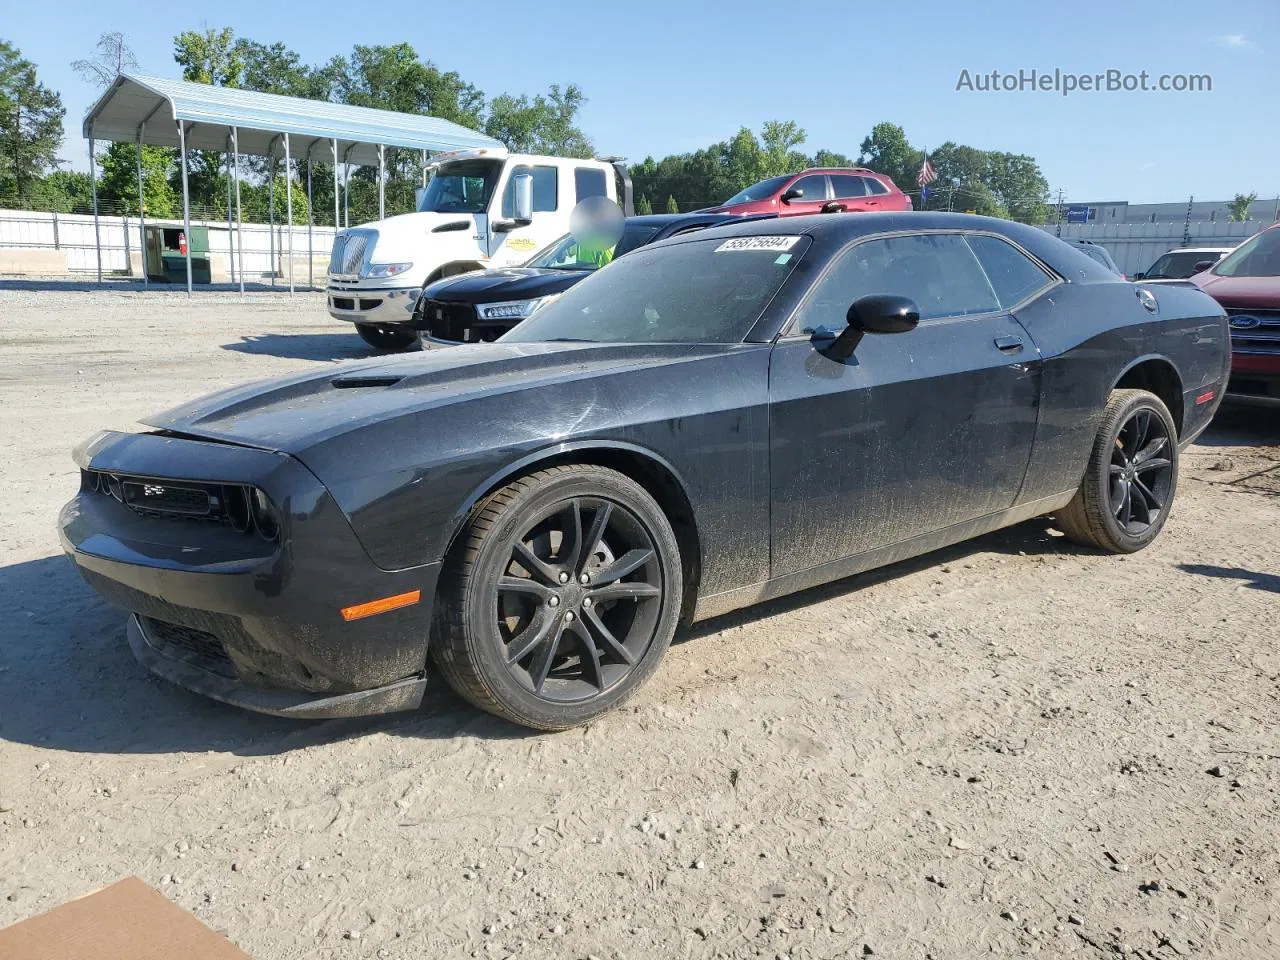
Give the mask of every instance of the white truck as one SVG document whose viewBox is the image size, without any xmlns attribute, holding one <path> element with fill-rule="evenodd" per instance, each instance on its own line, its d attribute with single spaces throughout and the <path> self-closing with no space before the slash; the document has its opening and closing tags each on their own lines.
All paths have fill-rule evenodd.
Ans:
<svg viewBox="0 0 1280 960">
<path fill-rule="evenodd" d="M 569 232 L 570 214 L 580 200 L 603 195 L 619 203 L 626 215 L 633 215 L 631 182 L 625 164 L 615 158 L 584 160 L 510 153 L 500 149 L 477 149 L 433 157 L 431 180 L 419 193 L 416 211 L 344 230 L 336 236 L 328 270 L 328 305 L 331 316 L 355 324 L 358 334 L 373 347 L 386 350 L 405 349 L 416 340 L 416 332 L 409 324 L 418 292 L 426 282 L 469 271 L 522 264 L 540 250 Z"/>
</svg>

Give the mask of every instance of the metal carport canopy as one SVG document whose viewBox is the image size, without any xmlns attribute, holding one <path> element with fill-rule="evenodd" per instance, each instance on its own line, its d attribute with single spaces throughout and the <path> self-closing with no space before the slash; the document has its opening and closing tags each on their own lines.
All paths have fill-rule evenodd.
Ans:
<svg viewBox="0 0 1280 960">
<path fill-rule="evenodd" d="M 178 122 L 187 123 L 186 148 L 226 152 L 230 128 L 238 128 L 240 154 L 284 157 L 280 134 L 331 144 L 336 139 L 340 160 L 358 165 L 378 165 L 379 145 L 429 151 L 504 147 L 499 141 L 452 122 L 437 118 L 176 80 L 122 73 L 87 113 L 82 127 L 85 138 L 135 143 L 141 126 L 143 144 L 179 148 Z"/>
</svg>

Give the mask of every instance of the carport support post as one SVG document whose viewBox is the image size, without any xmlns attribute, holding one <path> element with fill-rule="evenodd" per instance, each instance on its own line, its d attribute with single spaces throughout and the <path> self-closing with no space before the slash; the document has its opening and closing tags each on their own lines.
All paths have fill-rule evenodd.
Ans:
<svg viewBox="0 0 1280 960">
<path fill-rule="evenodd" d="M 269 191 L 269 247 L 271 285 L 274 289 L 276 278 L 276 242 L 274 215 L 274 196 L 276 175 L 274 157 L 270 152 L 274 147 L 274 142 L 269 149 L 269 157 L 268 161 L 270 178 Z"/>
<path fill-rule="evenodd" d="M 379 143 L 378 147 L 379 169 L 378 181 L 379 187 L 379 220 L 385 219 L 385 147 Z"/>
<path fill-rule="evenodd" d="M 147 261 L 144 192 L 142 139 L 144 134 L 145 122 L 138 127 L 136 143 L 137 173 L 137 178 L 139 194 L 139 216 L 141 267 L 144 289 L 149 289 L 149 281 L 147 269 Z"/>
<path fill-rule="evenodd" d="M 335 240 L 337 233 L 341 229 L 340 211 L 340 188 L 338 143 L 336 138 L 332 140 L 332 147 L 334 166 L 334 220 Z"/>
<path fill-rule="evenodd" d="M 233 176 L 235 187 L 235 195 L 237 230 L 238 275 L 240 292 L 243 298 L 245 285 L 243 252 L 243 228 L 239 171 L 238 142 L 238 128 L 232 126 L 233 168 Z"/>
<path fill-rule="evenodd" d="M 193 294 L 193 288 L 191 250 L 191 243 L 192 237 L 191 230 L 188 173 L 188 165 L 185 123 L 179 120 L 178 125 L 180 141 L 181 167 L 184 228 L 186 240 L 186 254 L 185 258 L 186 270 L 187 290 L 189 299 Z"/>
<path fill-rule="evenodd" d="M 89 139 L 89 163 L 91 183 L 94 224 L 96 258 L 97 268 L 97 283 L 102 283 L 102 266 L 99 217 L 98 200 L 96 186 L 96 172 L 95 141 L 92 135 Z"/>
<path fill-rule="evenodd" d="M 307 188 L 306 192 L 308 220 L 307 224 L 308 252 L 309 265 L 308 270 L 308 288 L 314 288 L 313 215 L 312 202 L 312 171 L 311 148 L 309 146 L 306 159 L 307 171 Z"/>
<path fill-rule="evenodd" d="M 294 251 L 292 193 L 291 186 L 291 171 L 290 134 L 284 133 L 285 161 L 286 216 L 288 227 L 288 250 L 289 264 L 288 269 L 289 293 L 292 297 L 294 291 L 294 264 L 293 259 Z"/>
<path fill-rule="evenodd" d="M 428 169 L 427 165 L 428 161 L 428 151 L 423 149 L 421 153 L 421 172 L 422 186 L 425 190 L 427 186 L 427 177 Z"/>
<path fill-rule="evenodd" d="M 232 219 L 232 188 L 231 165 L 230 137 L 228 136 L 226 144 L 227 184 L 227 215 L 228 237 L 228 268 L 230 272 L 232 282 L 235 283 L 235 271 Z"/>
</svg>

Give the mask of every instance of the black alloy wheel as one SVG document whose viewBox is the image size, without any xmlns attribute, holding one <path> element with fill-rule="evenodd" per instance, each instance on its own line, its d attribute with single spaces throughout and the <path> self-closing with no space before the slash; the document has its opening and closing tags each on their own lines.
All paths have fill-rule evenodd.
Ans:
<svg viewBox="0 0 1280 960">
<path fill-rule="evenodd" d="M 1141 389 L 1114 389 L 1103 412 L 1081 484 L 1071 502 L 1055 515 L 1056 523 L 1068 537 L 1080 543 L 1118 553 L 1132 553 L 1150 544 L 1164 527 L 1176 492 L 1179 461 L 1177 426 L 1165 405 L 1158 396 Z"/>
<path fill-rule="evenodd" d="M 1170 496 L 1173 480 L 1173 464 L 1169 452 L 1174 443 L 1160 417 L 1151 408 L 1139 408 L 1125 420 L 1118 433 L 1110 463 L 1109 507 L 1117 522 L 1126 533 L 1137 536 L 1159 522 Z"/>
<path fill-rule="evenodd" d="M 515 480 L 482 502 L 467 529 L 446 560 L 431 647 L 433 657 L 454 689 L 477 706 L 521 724 L 542 729 L 564 729 L 584 722 L 610 709 L 640 686 L 655 669 L 670 642 L 680 612 L 683 587 L 679 547 L 666 515 L 643 487 L 620 473 L 591 464 L 551 467 Z"/>
<path fill-rule="evenodd" d="M 662 573 L 653 541 L 638 517 L 624 505 L 605 499 L 576 497 L 556 504 L 535 520 L 514 542 L 509 563 L 496 583 L 496 623 L 507 665 L 519 682 L 539 697 L 553 701 L 586 700 L 603 694 L 623 679 L 643 657 L 655 635 L 662 596 Z"/>
</svg>

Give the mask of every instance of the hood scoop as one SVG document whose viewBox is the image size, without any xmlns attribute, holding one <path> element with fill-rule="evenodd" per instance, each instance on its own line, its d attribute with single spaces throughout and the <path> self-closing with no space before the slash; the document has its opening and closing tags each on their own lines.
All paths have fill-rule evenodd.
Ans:
<svg viewBox="0 0 1280 960">
<path fill-rule="evenodd" d="M 353 376 L 337 377 L 330 381 L 333 387 L 339 389 L 356 389 L 392 387 L 404 378 L 398 375 L 385 375 L 383 376 Z"/>
</svg>

